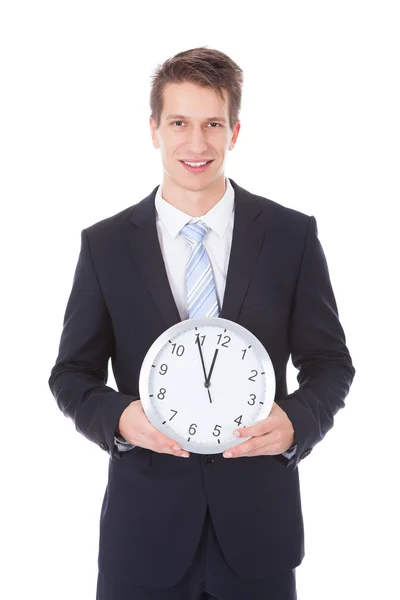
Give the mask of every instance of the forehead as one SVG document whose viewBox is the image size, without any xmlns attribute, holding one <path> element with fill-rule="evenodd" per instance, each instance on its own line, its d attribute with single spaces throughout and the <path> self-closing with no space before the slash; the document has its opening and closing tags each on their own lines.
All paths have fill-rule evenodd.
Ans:
<svg viewBox="0 0 400 600">
<path fill-rule="evenodd" d="M 216 91 L 211 88 L 201 86 L 188 82 L 180 83 L 169 83 L 164 87 L 163 96 L 163 115 L 165 119 L 170 115 L 185 115 L 191 118 L 206 118 L 215 117 L 226 118 L 228 114 L 228 99 L 226 90 L 223 90 L 224 99 L 221 98 Z"/>
</svg>

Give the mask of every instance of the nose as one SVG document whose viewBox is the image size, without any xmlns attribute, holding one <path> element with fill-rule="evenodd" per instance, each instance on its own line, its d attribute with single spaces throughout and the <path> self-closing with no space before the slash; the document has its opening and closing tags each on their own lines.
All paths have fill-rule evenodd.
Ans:
<svg viewBox="0 0 400 600">
<path fill-rule="evenodd" d="M 207 150 L 207 143 L 205 137 L 206 133 L 201 125 L 193 125 L 188 132 L 187 142 L 188 152 L 196 156 L 200 155 Z"/>
</svg>

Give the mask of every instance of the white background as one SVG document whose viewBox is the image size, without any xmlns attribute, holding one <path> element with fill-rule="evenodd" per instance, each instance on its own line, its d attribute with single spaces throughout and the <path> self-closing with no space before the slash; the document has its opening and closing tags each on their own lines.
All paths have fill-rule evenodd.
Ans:
<svg viewBox="0 0 400 600">
<path fill-rule="evenodd" d="M 297 570 L 298 600 L 393 599 L 398 596 L 399 478 L 398 305 L 399 256 L 397 210 L 399 199 L 399 21 L 396 2 L 181 2 L 154 3 L 87 1 L 9 2 L 0 4 L 1 105 L 0 120 L 1 167 L 2 345 L 4 370 L 2 388 L 1 597 L 10 600 L 26 598 L 88 600 L 95 597 L 100 509 L 107 477 L 108 455 L 75 431 L 74 426 L 58 409 L 47 382 L 57 354 L 63 318 L 77 259 L 82 228 L 138 202 L 162 181 L 160 153 L 152 147 L 148 122 L 150 77 L 157 65 L 181 50 L 203 45 L 221 50 L 231 56 L 244 71 L 242 126 L 235 150 L 229 154 L 226 174 L 249 190 L 316 217 L 347 342 L 357 373 L 344 409 L 337 415 L 334 428 L 299 466 L 306 534 L 306 558 Z M 288 371 L 290 392 L 298 386 L 292 364 Z"/>
</svg>

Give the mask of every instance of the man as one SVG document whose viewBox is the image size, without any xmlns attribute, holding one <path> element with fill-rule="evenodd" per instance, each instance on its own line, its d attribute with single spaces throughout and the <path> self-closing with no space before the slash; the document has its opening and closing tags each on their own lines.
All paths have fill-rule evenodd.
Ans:
<svg viewBox="0 0 400 600">
<path fill-rule="evenodd" d="M 315 218 L 251 193 L 224 175 L 227 153 L 234 148 L 240 129 L 239 114 L 243 72 L 226 54 L 205 47 L 182 52 L 160 66 L 152 82 L 150 127 L 154 147 L 161 150 L 164 179 L 146 198 L 117 214 L 83 230 L 81 250 L 66 311 L 59 352 L 48 383 L 62 412 L 74 420 L 77 430 L 110 454 L 109 477 L 101 512 L 97 600 L 194 600 L 201 598 L 224 600 L 292 600 L 296 598 L 295 569 L 304 558 L 304 534 L 297 466 L 332 427 L 335 413 L 343 406 L 355 373 L 340 323 L 323 250 L 318 239 Z M 268 418 L 239 432 L 250 438 L 227 453 L 204 456 L 182 451 L 175 441 L 158 431 L 146 418 L 138 393 L 139 372 L 147 349 L 161 333 L 182 319 L 213 315 L 217 306 L 217 316 L 240 323 L 258 337 L 271 356 L 276 376 L 275 402 Z M 290 355 L 298 373 L 299 389 L 287 394 L 286 367 Z M 186 226 L 203 237 L 198 255 L 192 255 Z M 106 385 L 108 361 L 111 357 L 118 392 Z M 195 288 L 187 289 L 188 272 L 200 267 Z M 214 307 L 206 300 L 213 294 Z"/>
</svg>

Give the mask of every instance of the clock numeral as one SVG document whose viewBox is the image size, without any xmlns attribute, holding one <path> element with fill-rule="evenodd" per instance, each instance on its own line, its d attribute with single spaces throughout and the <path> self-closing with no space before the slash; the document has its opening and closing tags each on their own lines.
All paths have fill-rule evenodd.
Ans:
<svg viewBox="0 0 400 600">
<path fill-rule="evenodd" d="M 247 346 L 249 347 L 241 351 L 243 352 L 242 360 L 244 360 L 246 352 L 247 352 L 247 349 L 251 348 L 251 344 L 250 346 Z"/>
<path fill-rule="evenodd" d="M 254 377 L 259 373 L 257 372 L 259 371 L 255 370 L 250 371 L 255 374 L 248 378 L 249 380 L 255 382 L 255 381 Z"/>
<path fill-rule="evenodd" d="M 160 388 L 160 390 L 158 394 L 157 393 L 157 398 L 159 398 L 161 400 L 165 398 L 166 390 L 165 388 Z"/>
<path fill-rule="evenodd" d="M 214 429 L 213 434 L 216 438 L 217 437 L 219 436 L 221 432 L 218 428 L 222 426 L 220 425 L 216 425 Z M 217 430 L 217 433 L 214 432 Z"/>
<path fill-rule="evenodd" d="M 199 335 L 199 333 L 195 333 L 196 337 L 195 344 L 199 344 L 200 333 Z M 201 344 L 199 345 L 203 346 L 205 338 L 206 338 L 206 335 L 205 334 L 201 336 L 202 338 Z"/>
<path fill-rule="evenodd" d="M 231 338 L 227 335 L 224 336 L 225 340 L 221 345 L 221 346 L 225 347 L 229 347 L 228 346 L 227 344 L 231 341 Z M 219 334 L 217 337 L 219 338 L 217 344 L 218 345 L 220 344 L 222 336 L 222 334 Z"/>
<path fill-rule="evenodd" d="M 171 421 L 176 415 L 176 414 L 179 412 L 173 409 L 171 409 L 170 408 L 171 412 L 175 413 L 169 420 Z"/>
<path fill-rule="evenodd" d="M 254 405 L 255 404 L 255 400 L 256 396 L 255 394 L 250 394 L 250 397 L 254 397 L 252 399 L 253 401 L 252 402 L 248 401 L 249 406 L 250 405 Z"/>
<path fill-rule="evenodd" d="M 183 345 L 179 345 L 178 347 L 175 343 L 172 343 L 172 354 L 174 354 L 175 352 L 175 348 L 176 348 L 176 355 L 181 356 L 182 356 L 185 350 L 185 348 Z M 177 346 L 177 349 L 176 347 Z"/>
<path fill-rule="evenodd" d="M 158 372 L 162 375 L 165 375 L 166 371 L 167 373 L 168 367 L 166 364 L 162 364 L 160 367 L 160 371 Z M 164 371 L 163 368 L 163 367 L 165 367 Z"/>
<path fill-rule="evenodd" d="M 197 424 L 193 423 L 195 424 L 193 424 L 189 427 L 189 431 L 190 435 L 193 435 L 198 431 L 196 430 Z"/>
<path fill-rule="evenodd" d="M 241 415 L 235 419 L 234 422 L 236 422 L 238 426 L 242 426 L 242 419 L 243 415 Z"/>
</svg>

